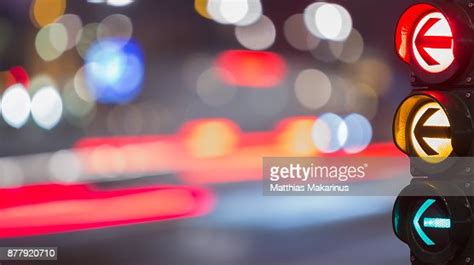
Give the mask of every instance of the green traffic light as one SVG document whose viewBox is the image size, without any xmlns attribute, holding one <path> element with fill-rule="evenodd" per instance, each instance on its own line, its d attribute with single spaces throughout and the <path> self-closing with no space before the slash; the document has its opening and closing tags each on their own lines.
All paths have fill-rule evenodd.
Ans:
<svg viewBox="0 0 474 265">
<path fill-rule="evenodd" d="M 437 201 L 433 199 L 427 199 L 419 208 L 416 213 L 413 220 L 413 225 L 417 234 L 427 246 L 433 246 L 436 244 L 428 236 L 422 228 L 419 222 L 422 216 L 426 211 L 430 207 Z M 432 218 L 428 217 L 423 219 L 423 227 L 427 228 L 438 229 L 447 229 L 451 228 L 451 220 L 448 218 Z"/>
</svg>

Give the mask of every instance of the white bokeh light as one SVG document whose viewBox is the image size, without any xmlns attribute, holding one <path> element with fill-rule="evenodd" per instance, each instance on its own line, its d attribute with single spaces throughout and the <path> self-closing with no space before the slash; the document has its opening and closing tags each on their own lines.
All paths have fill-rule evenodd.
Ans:
<svg viewBox="0 0 474 265">
<path fill-rule="evenodd" d="M 1 105 L 1 109 L 3 117 L 7 124 L 15 128 L 20 128 L 24 126 L 28 120 L 31 108 L 31 104 L 29 95 L 26 89 L 20 84 L 16 84 L 8 88 L 5 92 L 2 99 Z"/>
<path fill-rule="evenodd" d="M 112 38 L 118 38 L 122 40 L 126 41 L 130 40 L 132 36 L 133 32 L 133 23 L 129 17 L 121 14 L 114 14 L 108 16 L 101 21 L 97 29 L 97 36 L 99 40 L 107 39 Z"/>
<path fill-rule="evenodd" d="M 342 18 L 340 13 L 338 9 L 334 5 L 330 4 L 327 4 L 320 7 L 316 12 L 315 17 L 315 21 L 316 25 L 320 32 L 325 38 L 329 39 L 333 39 L 337 37 L 341 31 L 342 27 Z"/>
<path fill-rule="evenodd" d="M 236 26 L 235 30 L 235 34 L 237 39 L 241 45 L 248 49 L 255 50 L 264 50 L 272 46 L 275 41 L 276 35 L 276 30 L 273 22 L 266 16 L 262 16 L 259 21 L 251 25 L 245 26 Z"/>
<path fill-rule="evenodd" d="M 244 18 L 235 23 L 236 25 L 241 26 L 245 26 L 250 25 L 258 21 L 263 15 L 263 10 L 262 5 L 260 0 L 247 0 L 248 4 L 248 11 Z"/>
<path fill-rule="evenodd" d="M 66 29 L 67 35 L 67 44 L 66 49 L 68 50 L 74 48 L 76 44 L 76 37 L 81 29 L 82 29 L 82 21 L 80 17 L 74 14 L 67 14 L 62 16 L 62 17 L 58 19 L 57 23 L 61 25 Z M 50 35 L 52 34 L 51 32 Z"/>
<path fill-rule="evenodd" d="M 33 97 L 31 104 L 31 108 L 32 116 L 35 122 L 41 127 L 45 129 L 51 129 L 56 126 L 59 122 L 62 116 L 63 108 L 62 100 L 58 92 L 55 88 L 49 86 L 40 89 Z"/>
<path fill-rule="evenodd" d="M 220 7 L 220 11 L 222 15 L 225 19 L 231 23 L 235 23 L 243 19 L 246 15 L 249 9 L 248 6 L 248 2 L 246 1 L 226 0 L 222 0 L 221 3 Z"/>
<path fill-rule="evenodd" d="M 209 0 L 206 7 L 209 14 L 213 20 L 219 23 L 224 24 L 233 24 L 241 26 L 245 26 L 250 25 L 254 23 L 259 20 L 262 15 L 262 6 L 260 0 Z"/>
<path fill-rule="evenodd" d="M 304 15 L 305 24 L 308 30 L 315 36 L 321 39 L 325 39 L 335 41 L 344 41 L 348 37 L 352 30 L 352 19 L 350 13 L 342 6 L 335 4 L 320 2 L 309 5 L 305 10 Z"/>
<path fill-rule="evenodd" d="M 347 126 L 342 118 L 335 114 L 331 113 L 326 113 L 317 119 L 314 124 L 312 130 L 312 139 L 315 146 L 318 150 L 324 153 L 333 153 L 339 151 L 345 144 L 347 140 L 348 134 L 348 130 Z"/>
<path fill-rule="evenodd" d="M 136 0 L 107 0 L 107 4 L 111 6 L 126 6 L 133 3 Z"/>
<path fill-rule="evenodd" d="M 249 10 L 248 1 L 246 0 L 209 0 L 207 5 L 207 9 L 210 16 L 217 22 L 223 24 L 233 24 L 245 18 Z"/>
<path fill-rule="evenodd" d="M 324 73 L 318 70 L 314 69 L 308 69 L 299 73 L 297 78 L 295 82 L 295 90 L 296 96 L 299 102 L 304 106 L 309 109 L 314 110 L 318 109 L 324 106 L 329 100 L 331 96 L 332 92 L 332 85 L 330 80 L 328 76 Z"/>
<path fill-rule="evenodd" d="M 68 34 L 67 30 L 63 24 L 56 23 L 52 23 L 42 28 L 37 34 L 35 40 L 35 48 L 38 55 L 45 61 L 51 61 L 56 59 L 62 55 L 67 48 L 68 44 Z"/>
</svg>

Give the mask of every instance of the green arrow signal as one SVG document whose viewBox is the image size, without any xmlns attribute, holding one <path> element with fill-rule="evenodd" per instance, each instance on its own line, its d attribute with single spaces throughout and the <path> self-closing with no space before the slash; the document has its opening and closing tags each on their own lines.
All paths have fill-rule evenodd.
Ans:
<svg viewBox="0 0 474 265">
<path fill-rule="evenodd" d="M 416 213 L 413 220 L 413 223 L 415 230 L 426 245 L 431 246 L 435 245 L 435 244 L 426 234 L 422 229 L 419 223 L 419 221 L 421 217 L 428 208 L 435 203 L 435 199 L 427 199 L 421 206 Z"/>
<path fill-rule="evenodd" d="M 443 229 L 447 229 L 451 228 L 451 220 L 447 218 L 424 218 L 423 221 L 423 226 L 427 228 Z"/>
<path fill-rule="evenodd" d="M 431 199 L 427 199 L 421 206 L 416 213 L 413 220 L 413 223 L 415 230 L 419 236 L 426 245 L 431 246 L 436 245 L 426 234 L 420 226 L 419 221 L 428 208 L 432 206 L 437 200 Z M 451 220 L 448 218 L 430 218 L 428 217 L 423 219 L 423 225 L 425 228 L 442 229 L 447 229 L 451 228 Z"/>
</svg>

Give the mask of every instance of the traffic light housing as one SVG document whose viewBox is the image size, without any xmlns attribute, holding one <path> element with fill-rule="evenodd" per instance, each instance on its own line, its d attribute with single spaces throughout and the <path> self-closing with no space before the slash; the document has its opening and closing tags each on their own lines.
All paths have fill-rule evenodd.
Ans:
<svg viewBox="0 0 474 265">
<path fill-rule="evenodd" d="M 474 127 L 472 119 L 474 94 L 474 2 L 463 0 L 454 0 L 448 1 L 435 0 L 427 2 L 414 4 L 403 13 L 396 28 L 395 39 L 396 54 L 410 67 L 410 80 L 414 90 L 401 104 L 396 113 L 393 125 L 393 135 L 396 146 L 409 157 L 413 180 L 400 194 L 395 203 L 392 218 L 394 231 L 398 238 L 409 246 L 411 253 L 410 261 L 418 265 L 445 264 L 449 265 L 466 264 L 474 264 L 474 214 L 471 208 L 474 202 L 474 162 L 472 158 L 474 154 Z"/>
<path fill-rule="evenodd" d="M 394 140 L 397 147 L 410 157 L 413 176 L 437 176 L 442 177 L 449 173 L 449 178 L 458 177 L 471 177 L 471 158 L 474 154 L 473 129 L 471 115 L 474 111 L 471 101 L 474 100 L 471 95 L 474 91 L 469 91 L 464 89 L 441 91 L 422 89 L 418 89 L 402 102 L 395 116 L 393 127 Z"/>
<path fill-rule="evenodd" d="M 411 71 L 411 81 L 413 86 L 418 87 L 448 84 L 452 86 L 465 87 L 474 84 L 474 64 L 472 56 L 473 40 L 474 36 L 472 31 L 474 15 L 470 12 L 472 7 L 465 1 L 460 0 L 456 1 L 437 0 L 427 3 L 419 3 L 408 8 L 400 18 L 396 29 L 395 40 L 396 53 L 406 63 L 410 65 Z"/>
<path fill-rule="evenodd" d="M 473 264 L 465 261 L 471 259 L 474 252 L 473 244 L 474 236 L 472 225 L 472 215 L 471 206 L 473 202 L 471 197 L 472 191 L 470 186 L 460 186 L 443 182 L 433 181 L 428 182 L 415 180 L 409 186 L 404 189 L 396 200 L 393 212 L 393 229 L 398 238 L 410 246 L 411 254 L 411 260 L 413 264 Z"/>
</svg>

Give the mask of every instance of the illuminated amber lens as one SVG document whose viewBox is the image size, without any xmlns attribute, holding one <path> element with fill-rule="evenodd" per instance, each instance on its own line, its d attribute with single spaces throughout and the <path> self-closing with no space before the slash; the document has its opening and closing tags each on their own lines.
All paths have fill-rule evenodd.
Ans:
<svg viewBox="0 0 474 265">
<path fill-rule="evenodd" d="M 451 135 L 436 137 L 436 131 L 449 130 L 450 124 L 448 116 L 442 106 L 431 98 L 424 95 L 416 95 L 406 100 L 401 106 L 396 114 L 394 126 L 394 140 L 399 148 L 408 154 L 412 153 L 429 163 L 439 163 L 443 161 L 451 155 L 453 151 Z M 419 131 L 415 132 L 418 126 Z"/>
</svg>

